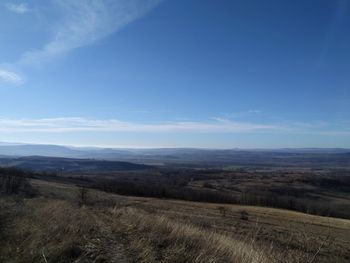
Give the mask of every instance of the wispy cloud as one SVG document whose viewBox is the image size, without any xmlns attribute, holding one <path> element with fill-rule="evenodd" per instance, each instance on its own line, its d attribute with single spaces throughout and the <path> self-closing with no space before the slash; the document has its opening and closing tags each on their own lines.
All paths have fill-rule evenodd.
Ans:
<svg viewBox="0 0 350 263">
<path fill-rule="evenodd" d="M 64 117 L 60 118 L 28 119 L 0 119 L 0 132 L 21 133 L 29 133 L 33 132 L 42 133 L 61 133 L 84 132 L 113 132 L 158 133 L 184 132 L 187 133 L 239 133 L 260 132 L 279 133 L 283 134 L 290 133 L 298 133 L 328 135 L 350 135 L 350 127 L 340 126 L 335 129 L 336 124 L 321 125 L 317 122 L 313 123 L 296 123 L 289 122 L 289 124 L 282 123 L 260 124 L 262 123 L 245 122 L 216 118 L 209 121 L 184 121 L 162 122 L 153 123 L 133 122 L 128 122 L 115 119 L 110 119 L 106 120 L 77 117 Z"/>
<path fill-rule="evenodd" d="M 9 83 L 17 85 L 22 84 L 23 80 L 21 76 L 14 72 L 3 69 L 0 69 L 0 82 L 2 81 L 8 83 Z"/>
<path fill-rule="evenodd" d="M 158 4 L 161 0 L 78 0 L 74 1 L 68 0 L 53 0 L 54 7 L 60 12 L 61 16 L 60 21 L 56 21 L 56 26 L 53 26 L 52 35 L 48 42 L 41 48 L 37 50 L 25 52 L 20 59 L 19 64 L 41 64 L 55 57 L 66 53 L 77 48 L 89 45 L 121 29 L 128 24 L 141 17 Z"/>
<path fill-rule="evenodd" d="M 213 121 L 201 122 L 192 121 L 172 122 L 150 123 L 127 122 L 114 119 L 104 120 L 82 118 L 78 117 L 74 118 L 58 118 L 36 119 L 0 119 L 0 132 L 41 132 L 50 133 L 73 132 L 163 132 L 190 132 L 213 133 L 226 133 L 264 131 L 278 131 L 289 129 L 287 127 L 276 125 L 271 125 L 250 123 L 236 122 L 230 120 L 218 119 Z"/>
<path fill-rule="evenodd" d="M 229 119 L 230 118 L 240 118 L 261 115 L 263 111 L 259 110 L 252 109 L 252 110 L 243 111 L 235 112 L 226 113 L 222 113 L 222 116 Z"/>
<path fill-rule="evenodd" d="M 90 45 L 116 32 L 132 22 L 140 18 L 163 0 L 65 0 L 49 0 L 49 8 L 37 8 L 36 12 L 42 16 L 55 14 L 56 19 L 49 20 L 48 28 L 51 30 L 51 35 L 46 42 L 40 47 L 26 51 L 19 55 L 19 59 L 15 62 L 6 64 L 25 73 L 27 69 L 36 66 L 40 66 L 62 55 L 66 54 L 75 49 Z M 0 78 L 10 83 L 19 84 L 23 83 L 23 78 L 12 72 L 1 70 Z M 21 14 L 30 10 L 25 3 L 19 4 L 9 3 L 5 5 L 8 10 Z M 1 60 L 0 63 L 5 63 Z"/>
<path fill-rule="evenodd" d="M 29 6 L 25 3 L 16 4 L 12 3 L 6 3 L 5 6 L 9 11 L 19 14 L 23 14 L 28 12 L 31 10 L 27 7 Z"/>
</svg>

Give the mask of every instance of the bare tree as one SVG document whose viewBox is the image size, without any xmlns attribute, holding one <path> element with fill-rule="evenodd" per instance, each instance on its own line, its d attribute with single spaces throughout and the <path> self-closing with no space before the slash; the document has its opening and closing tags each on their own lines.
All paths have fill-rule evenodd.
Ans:
<svg viewBox="0 0 350 263">
<path fill-rule="evenodd" d="M 88 189 L 84 186 L 80 186 L 78 190 L 77 197 L 79 205 L 85 205 L 87 204 L 88 194 Z"/>
</svg>

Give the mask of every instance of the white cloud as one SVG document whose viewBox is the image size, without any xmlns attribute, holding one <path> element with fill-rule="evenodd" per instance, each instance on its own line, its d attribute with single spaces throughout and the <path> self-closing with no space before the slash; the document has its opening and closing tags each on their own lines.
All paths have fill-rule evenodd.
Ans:
<svg viewBox="0 0 350 263">
<path fill-rule="evenodd" d="M 90 45 L 103 38 L 121 29 L 130 23 L 144 15 L 163 0 L 65 0 L 50 0 L 49 3 L 50 8 L 36 8 L 35 10 L 42 16 L 49 15 L 58 19 L 49 19 L 50 23 L 48 25 L 51 31 L 51 36 L 43 46 L 35 50 L 26 51 L 19 55 L 19 59 L 15 62 L 5 64 L 12 68 L 18 69 L 25 73 L 26 69 L 30 68 L 33 66 L 39 66 L 59 56 L 67 53 L 77 48 Z M 0 69 L 0 80 L 18 85 L 24 83 L 23 78 L 17 74 L 8 70 Z M 16 4 L 9 3 L 5 5 L 8 10 L 21 14 L 30 11 L 26 3 Z M 0 63 L 4 64 L 1 60 Z"/>
<path fill-rule="evenodd" d="M 13 3 L 9 3 L 5 4 L 6 8 L 10 11 L 18 14 L 22 14 L 26 13 L 30 10 L 27 5 L 26 3 L 15 4 Z"/>
<path fill-rule="evenodd" d="M 260 114 L 263 112 L 260 110 L 250 110 L 248 111 L 247 112 L 247 113 L 252 114 Z"/>
<path fill-rule="evenodd" d="M 233 112 L 227 113 L 222 113 L 222 117 L 223 116 L 226 118 L 241 118 L 253 116 L 260 115 L 262 114 L 262 111 L 260 110 L 248 110 L 246 111 Z"/>
<path fill-rule="evenodd" d="M 303 123 L 297 122 L 290 122 L 263 124 L 259 123 L 235 121 L 219 118 L 215 118 L 208 121 L 183 121 L 161 122 L 154 123 L 132 122 L 123 121 L 115 119 L 92 119 L 80 117 L 62 117 L 60 118 L 24 119 L 18 119 L 0 118 L 0 133 L 61 133 L 84 132 L 113 132 L 118 133 L 122 132 L 145 133 L 172 133 L 176 132 L 189 133 L 208 133 L 212 134 L 221 133 L 239 133 L 262 132 L 285 134 L 308 134 L 338 136 L 346 136 L 350 135 L 350 127 L 341 125 L 337 127 L 337 123 L 320 124 L 320 122 Z"/>
<path fill-rule="evenodd" d="M 56 26 L 53 26 L 52 35 L 48 42 L 41 48 L 35 51 L 29 51 L 24 53 L 20 59 L 19 64 L 40 64 L 55 57 L 66 53 L 74 49 L 95 43 L 97 41 L 121 29 L 128 24 L 141 17 L 158 4 L 162 0 L 77 0 L 73 1 L 69 0 L 52 0 L 55 10 L 59 10 L 61 17 L 59 21 L 56 21 Z"/>
<path fill-rule="evenodd" d="M 196 122 L 192 121 L 174 122 L 150 123 L 127 122 L 113 119 L 107 120 L 90 119 L 75 117 L 69 118 L 58 118 L 36 119 L 0 119 L 0 132 L 38 132 L 51 133 L 74 132 L 163 132 L 185 132 L 208 133 L 228 133 L 245 132 L 268 131 L 279 131 L 286 130 L 289 128 L 277 125 L 270 125 L 250 123 L 236 122 L 228 120 L 219 119 L 211 122 Z"/>
<path fill-rule="evenodd" d="M 22 77 L 15 73 L 14 72 L 2 69 L 0 69 L 0 81 L 5 81 L 5 82 L 17 85 L 21 84 L 23 81 Z"/>
</svg>

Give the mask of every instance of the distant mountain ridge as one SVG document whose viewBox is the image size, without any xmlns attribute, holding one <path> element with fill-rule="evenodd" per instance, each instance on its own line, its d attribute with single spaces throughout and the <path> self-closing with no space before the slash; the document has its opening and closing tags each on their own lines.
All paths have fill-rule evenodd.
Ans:
<svg viewBox="0 0 350 263">
<path fill-rule="evenodd" d="M 107 172 L 122 171 L 141 170 L 152 169 L 153 167 L 147 165 L 130 163 L 130 162 L 113 161 L 109 161 L 90 159 L 79 159 L 67 158 L 51 157 L 33 156 L 31 157 L 17 157 L 19 158 L 12 157 L 0 158 L 0 166 L 8 167 L 12 167 L 21 169 L 35 171 L 72 172 Z"/>
<path fill-rule="evenodd" d="M 304 167 L 341 167 L 350 168 L 350 149 L 328 148 L 298 148 L 268 149 L 207 149 L 185 148 L 165 148 L 143 149 L 126 149 L 82 147 L 73 147 L 54 145 L 22 144 L 8 143 L 0 143 L 0 156 L 21 157 L 40 156 L 60 158 L 89 159 L 130 162 L 151 165 L 173 165 L 187 167 L 214 167 L 241 166 L 281 166 Z"/>
<path fill-rule="evenodd" d="M 89 158 L 87 157 L 95 158 L 99 158 L 99 155 L 110 154 L 124 154 L 129 152 L 127 150 L 123 150 L 104 148 L 84 148 L 64 146 L 54 145 L 27 144 L 8 144 L 0 143 L 0 155 L 15 156 L 44 156 L 55 157 L 78 158 Z"/>
<path fill-rule="evenodd" d="M 193 148 L 110 148 L 88 147 L 79 147 L 43 144 L 32 144 L 12 143 L 0 142 L 0 155 L 23 156 L 31 156 L 35 155 L 57 157 L 87 157 L 85 156 L 116 154 L 128 154 L 132 155 L 139 154 L 145 155 L 150 154 L 184 154 L 203 152 L 278 152 L 301 153 L 350 153 L 350 149 L 340 148 L 287 148 L 265 149 L 243 149 L 239 148 L 229 149 Z"/>
</svg>

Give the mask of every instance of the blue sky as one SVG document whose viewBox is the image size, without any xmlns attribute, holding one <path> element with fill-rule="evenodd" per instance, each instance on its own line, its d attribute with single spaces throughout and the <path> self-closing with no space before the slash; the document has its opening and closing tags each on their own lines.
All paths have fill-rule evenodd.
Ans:
<svg viewBox="0 0 350 263">
<path fill-rule="evenodd" d="M 345 0 L 295 0 L 291 1 L 229 0 L 50 0 L 12 1 L 0 2 L 0 141 L 87 146 L 122 147 L 199 147 L 222 148 L 335 147 L 350 148 L 350 2 Z"/>
</svg>

